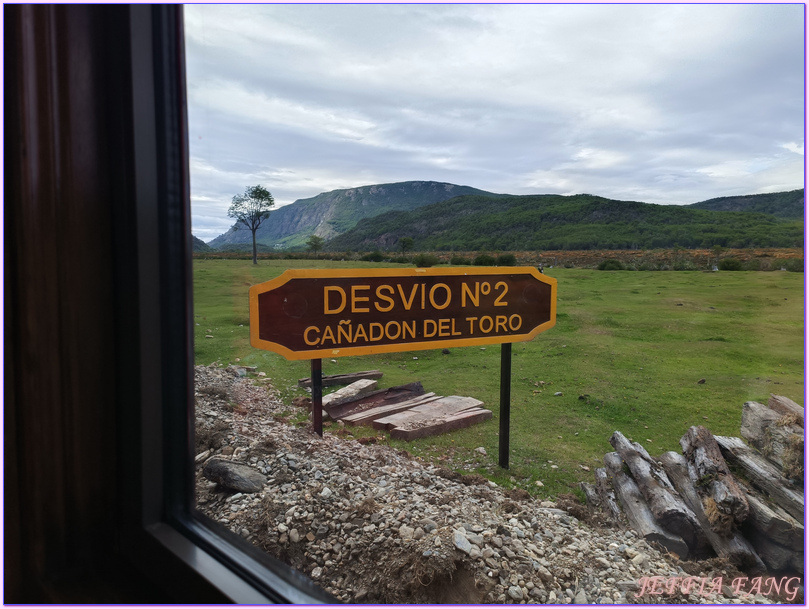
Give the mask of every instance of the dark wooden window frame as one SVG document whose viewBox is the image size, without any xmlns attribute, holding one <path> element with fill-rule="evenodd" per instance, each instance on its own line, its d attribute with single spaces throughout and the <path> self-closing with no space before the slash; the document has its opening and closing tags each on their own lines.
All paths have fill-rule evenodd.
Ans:
<svg viewBox="0 0 809 609">
<path fill-rule="evenodd" d="M 336 601 L 304 576 L 195 510 L 193 445 L 194 423 L 191 242 L 182 6 L 173 5 L 4 6 L 5 61 L 5 377 L 5 602 L 138 602 L 138 581 L 142 581 L 150 603 L 163 598 L 185 603 L 327 603 Z M 38 357 L 59 369 L 53 375 L 36 370 Z"/>
</svg>

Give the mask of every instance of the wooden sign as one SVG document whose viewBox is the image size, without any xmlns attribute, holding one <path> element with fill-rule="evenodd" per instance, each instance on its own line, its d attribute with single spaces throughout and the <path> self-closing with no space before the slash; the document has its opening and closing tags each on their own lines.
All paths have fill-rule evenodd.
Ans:
<svg viewBox="0 0 809 609">
<path fill-rule="evenodd" d="M 516 342 L 530 339 L 556 324 L 556 280 L 540 273 L 533 267 L 479 267 L 475 268 L 288 270 L 275 279 L 249 288 L 251 346 L 276 352 L 292 360 Z"/>
</svg>

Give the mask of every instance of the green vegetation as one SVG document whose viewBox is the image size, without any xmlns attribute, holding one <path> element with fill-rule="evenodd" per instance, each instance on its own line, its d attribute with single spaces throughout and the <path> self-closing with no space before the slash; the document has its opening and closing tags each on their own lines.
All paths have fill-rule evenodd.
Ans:
<svg viewBox="0 0 809 609">
<path fill-rule="evenodd" d="M 326 246 L 327 250 L 366 250 L 382 234 L 392 237 L 413 236 L 416 251 L 465 251 L 578 250 L 730 247 L 735 248 L 766 247 L 803 247 L 803 223 L 801 219 L 782 219 L 770 214 L 703 210 L 690 207 L 612 200 L 591 195 L 469 196 L 455 198 L 408 212 L 393 212 L 360 221 L 355 228 L 330 240 Z"/>
<path fill-rule="evenodd" d="M 557 325 L 529 342 L 513 344 L 510 470 L 497 468 L 500 347 L 493 346 L 410 352 L 322 360 L 324 375 L 380 368 L 384 373 L 382 387 L 420 380 L 426 389 L 444 395 L 469 395 L 482 400 L 496 414 L 493 420 L 465 430 L 412 442 L 390 442 L 414 455 L 460 470 L 479 472 L 506 486 L 517 484 L 543 497 L 574 491 L 578 480 L 592 480 L 592 471 L 611 448 L 607 440 L 616 429 L 644 445 L 652 455 L 679 449 L 678 440 L 690 425 L 702 424 L 718 434 L 738 435 L 743 402 L 750 400 L 765 401 L 772 392 L 803 403 L 803 275 L 794 272 L 640 272 L 553 268 L 545 272 L 558 280 Z M 306 261 L 260 261 L 258 267 L 245 260 L 200 260 L 194 262 L 195 358 L 198 364 L 239 362 L 265 372 L 286 403 L 302 393 L 295 381 L 310 374 L 309 361 L 288 361 L 278 355 L 249 347 L 248 286 L 274 278 L 287 268 L 338 268 L 395 267 L 381 263 Z M 349 428 L 358 435 L 382 435 L 367 428 Z M 488 457 L 473 452 L 477 446 L 485 447 Z"/>
<path fill-rule="evenodd" d="M 624 270 L 624 266 L 619 260 L 613 259 L 607 259 L 598 264 L 597 269 L 600 270 L 606 270 L 611 271 L 620 270 Z"/>
<path fill-rule="evenodd" d="M 395 211 L 409 211 L 457 196 L 469 194 L 486 195 L 491 193 L 470 187 L 430 181 L 409 181 L 405 182 L 364 186 L 327 192 L 305 199 L 300 199 L 273 212 L 273 220 L 263 225 L 256 233 L 257 242 L 271 246 L 280 245 L 287 249 L 304 249 L 309 236 L 315 232 L 327 239 L 351 229 L 363 218 Z M 210 245 L 215 248 L 238 243 L 243 247 L 249 243 L 248 235 L 231 230 L 211 241 Z"/>
<path fill-rule="evenodd" d="M 257 264 L 256 232 L 266 221 L 270 215 L 270 209 L 274 204 L 274 198 L 268 190 L 260 185 L 246 187 L 244 194 L 235 195 L 232 199 L 232 203 L 228 210 L 228 217 L 236 220 L 235 229 L 241 224 L 251 232 L 252 242 L 252 257 L 253 265 Z"/>
<path fill-rule="evenodd" d="M 782 219 L 804 219 L 804 189 L 790 191 L 753 195 L 721 197 L 708 200 L 691 205 L 692 208 L 716 211 L 728 211 L 766 213 Z"/>
<path fill-rule="evenodd" d="M 312 234 L 309 238 L 306 243 L 307 247 L 309 251 L 314 253 L 317 258 L 317 252 L 322 249 L 325 241 L 322 237 Z"/>
</svg>

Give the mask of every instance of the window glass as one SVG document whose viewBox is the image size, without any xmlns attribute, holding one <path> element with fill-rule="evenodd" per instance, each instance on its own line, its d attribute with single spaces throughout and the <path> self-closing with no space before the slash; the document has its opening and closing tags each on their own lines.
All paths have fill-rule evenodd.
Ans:
<svg viewBox="0 0 809 609">
<path fill-rule="evenodd" d="M 712 553 L 691 539 L 660 548 L 584 504 L 616 429 L 654 456 L 681 449 L 679 439 L 694 425 L 720 436 L 739 436 L 745 402 L 768 402 L 772 393 L 803 405 L 803 14 L 797 5 L 189 5 L 184 7 L 194 252 L 195 464 L 197 509 L 256 547 L 292 566 L 342 602 L 634 602 L 634 582 L 651 575 L 679 576 L 684 568 L 720 576 L 713 565 L 676 561 Z M 250 347 L 249 287 L 276 278 L 288 269 L 405 268 L 434 265 L 511 267 L 535 267 L 559 282 L 556 326 L 532 340 L 513 344 L 509 469 L 498 466 L 501 350 L 498 344 L 322 359 L 323 375 L 379 371 L 378 388 L 420 384 L 423 391 L 478 400 L 494 414 L 476 425 L 426 437 L 392 438 L 388 430 L 326 419 L 323 438 L 313 432 L 309 363 Z M 376 213 L 367 234 L 328 242 Z M 729 579 L 712 600 L 727 603 L 741 595 Z M 699 602 L 697 591 L 682 593 L 675 602 Z M 793 552 L 777 570 L 796 569 Z M 270 215 L 243 216 L 249 204 Z"/>
</svg>

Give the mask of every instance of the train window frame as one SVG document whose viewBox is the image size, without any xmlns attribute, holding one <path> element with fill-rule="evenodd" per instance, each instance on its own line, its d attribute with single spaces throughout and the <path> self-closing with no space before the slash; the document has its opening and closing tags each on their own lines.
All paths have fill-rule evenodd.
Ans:
<svg viewBox="0 0 809 609">
<path fill-rule="evenodd" d="M 181 602 L 222 599 L 238 603 L 331 603 L 336 601 L 300 572 L 261 551 L 194 508 L 193 304 L 186 92 L 182 5 L 129 6 L 131 81 L 132 174 L 134 185 L 134 209 L 115 212 L 129 215 L 130 224 L 119 222 L 121 234 L 116 235 L 117 276 L 132 278 L 119 284 L 116 296 L 118 319 L 131 319 L 135 323 L 119 329 L 120 368 L 139 371 L 122 379 L 121 460 L 127 482 L 122 498 L 122 545 L 140 567 L 157 583 L 173 587 L 179 595 L 193 592 Z"/>
</svg>

